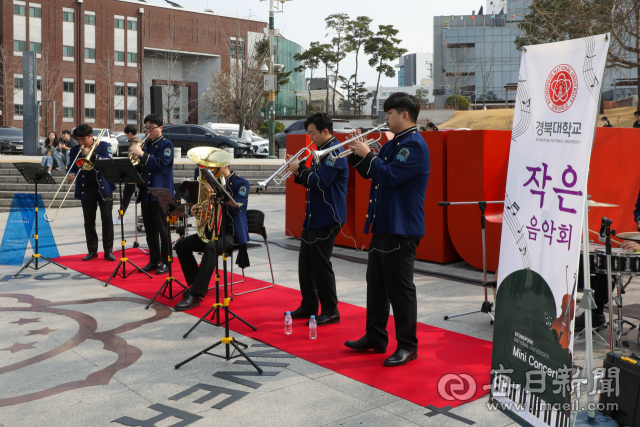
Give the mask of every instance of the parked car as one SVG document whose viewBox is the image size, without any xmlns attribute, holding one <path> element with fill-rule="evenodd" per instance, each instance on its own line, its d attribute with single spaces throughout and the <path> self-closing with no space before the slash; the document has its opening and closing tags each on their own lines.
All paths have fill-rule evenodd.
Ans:
<svg viewBox="0 0 640 427">
<path fill-rule="evenodd" d="M 19 128 L 6 126 L 0 126 L 0 154 L 10 154 L 23 155 L 23 130 Z M 45 138 L 39 136 L 39 146 L 37 147 L 36 154 L 40 155 L 40 148 L 44 142 Z"/>
<path fill-rule="evenodd" d="M 261 137 L 255 134 L 252 138 L 251 145 L 251 155 L 254 157 L 267 157 L 269 154 L 269 140 Z"/>
<path fill-rule="evenodd" d="M 208 127 L 212 129 L 216 132 L 220 134 L 225 136 L 238 137 L 239 124 L 219 123 L 213 123 L 209 122 L 202 125 Z"/>
<path fill-rule="evenodd" d="M 112 157 L 118 157 L 119 153 L 118 141 L 111 131 L 107 129 L 101 138 L 101 141 L 104 141 L 110 143 L 112 150 Z M 93 133 L 94 137 L 97 137 L 103 129 L 98 129 L 94 128 Z"/>
<path fill-rule="evenodd" d="M 116 138 L 118 142 L 118 151 L 119 155 L 123 157 L 127 157 L 130 144 L 125 134 L 121 135 Z M 143 141 L 146 135 L 145 133 L 139 133 L 138 132 L 137 137 Z"/>
<path fill-rule="evenodd" d="M 279 149 L 286 149 L 286 139 L 288 135 L 300 134 L 304 134 L 308 132 L 304 128 L 305 119 L 301 119 L 291 124 L 282 132 L 275 134 L 275 142 L 276 156 L 278 153 Z M 339 119 L 333 119 L 333 127 L 334 133 L 351 133 L 355 130 L 348 121 Z"/>
<path fill-rule="evenodd" d="M 174 143 L 174 147 L 181 148 L 182 152 L 182 156 L 186 156 L 187 152 L 192 148 L 200 146 L 209 146 L 223 149 L 228 148 L 234 148 L 234 157 L 241 157 L 250 155 L 251 147 L 248 141 L 238 138 L 223 135 L 208 127 L 197 125 L 172 125 L 163 127 L 163 134 Z"/>
</svg>

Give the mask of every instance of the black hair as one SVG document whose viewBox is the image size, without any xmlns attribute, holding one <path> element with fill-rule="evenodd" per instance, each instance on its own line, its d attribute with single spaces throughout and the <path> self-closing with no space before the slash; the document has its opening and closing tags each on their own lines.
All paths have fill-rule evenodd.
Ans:
<svg viewBox="0 0 640 427">
<path fill-rule="evenodd" d="M 158 126 L 163 126 L 163 119 L 161 115 L 157 114 L 149 114 L 144 118 L 144 122 L 142 123 L 150 123 L 154 124 Z"/>
<path fill-rule="evenodd" d="M 408 112 L 410 120 L 416 124 L 420 110 L 420 105 L 418 100 L 415 96 L 402 92 L 398 92 L 391 95 L 384 103 L 383 108 L 384 112 L 388 112 L 389 110 L 394 109 L 399 113 Z"/>
<path fill-rule="evenodd" d="M 89 136 L 93 136 L 93 129 L 90 125 L 86 124 L 80 124 L 75 128 L 73 132 L 73 136 L 77 139 L 77 138 L 81 138 Z"/>
<path fill-rule="evenodd" d="M 427 131 L 427 127 L 423 125 L 421 126 L 420 127 L 420 131 Z"/>
<path fill-rule="evenodd" d="M 61 135 L 66 135 L 64 134 L 71 135 L 71 132 L 68 130 L 63 130 L 61 133 Z"/>
<path fill-rule="evenodd" d="M 319 132 L 323 132 L 326 128 L 333 136 L 333 122 L 331 118 L 325 113 L 315 113 L 306 118 L 304 125 L 304 129 L 308 130 L 308 125 L 313 124 Z"/>
<path fill-rule="evenodd" d="M 438 130 L 437 126 L 432 122 L 429 122 L 427 125 L 427 127 L 436 131 Z"/>
<path fill-rule="evenodd" d="M 124 129 L 124 133 L 126 134 L 130 133 L 134 135 L 137 135 L 137 128 L 133 125 L 127 125 Z"/>
<path fill-rule="evenodd" d="M 636 115 L 640 115 L 640 110 L 636 110 L 638 111 L 634 112 L 634 117 Z"/>
<path fill-rule="evenodd" d="M 245 123 L 245 130 L 250 130 L 250 125 L 247 123 Z"/>
</svg>

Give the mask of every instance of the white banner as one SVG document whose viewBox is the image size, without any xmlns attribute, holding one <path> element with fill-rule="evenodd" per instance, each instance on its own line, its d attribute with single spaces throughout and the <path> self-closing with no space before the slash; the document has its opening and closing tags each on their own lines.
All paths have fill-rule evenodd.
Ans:
<svg viewBox="0 0 640 427">
<path fill-rule="evenodd" d="M 524 48 L 521 61 L 508 170 L 499 264 L 493 355 L 492 360 L 493 398 L 534 426 L 564 426 L 570 414 L 570 388 L 573 341 L 573 320 L 583 218 L 590 157 L 609 42 L 608 34 L 587 38 Z"/>
</svg>

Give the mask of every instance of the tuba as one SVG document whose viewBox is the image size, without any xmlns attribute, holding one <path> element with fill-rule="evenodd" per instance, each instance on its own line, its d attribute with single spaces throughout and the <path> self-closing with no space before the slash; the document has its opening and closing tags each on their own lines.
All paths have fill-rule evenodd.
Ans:
<svg viewBox="0 0 640 427">
<path fill-rule="evenodd" d="M 197 147 L 188 151 L 187 156 L 199 166 L 199 174 L 198 181 L 199 185 L 197 207 L 195 215 L 197 234 L 203 242 L 208 243 L 212 240 L 213 233 L 216 222 L 215 218 L 220 216 L 220 206 L 215 199 L 215 191 L 211 187 L 206 185 L 212 173 L 214 178 L 224 188 L 226 184 L 224 176 L 220 172 L 220 168 L 231 164 L 233 160 L 233 154 L 217 148 L 209 147 Z"/>
</svg>

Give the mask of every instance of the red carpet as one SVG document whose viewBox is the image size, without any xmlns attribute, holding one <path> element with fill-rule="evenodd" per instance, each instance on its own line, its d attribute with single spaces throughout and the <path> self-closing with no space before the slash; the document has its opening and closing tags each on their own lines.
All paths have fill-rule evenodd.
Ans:
<svg viewBox="0 0 640 427">
<path fill-rule="evenodd" d="M 308 328 L 303 320 L 294 320 L 293 335 L 284 335 L 283 311 L 298 307 L 300 300 L 299 291 L 276 285 L 270 289 L 236 297 L 229 307 L 257 328 L 255 332 L 236 319 L 230 323 L 232 331 L 257 339 L 296 356 L 376 388 L 423 406 L 454 407 L 478 398 L 487 393 L 482 386 L 490 383 L 491 342 L 419 323 L 418 328 L 419 349 L 418 359 L 402 367 L 386 368 L 382 365 L 383 360 L 391 355 L 396 346 L 393 318 L 389 319 L 388 328 L 390 343 L 387 354 L 359 353 L 350 350 L 343 345 L 344 341 L 358 339 L 364 334 L 366 309 L 346 303 L 340 303 L 341 323 L 319 327 L 317 340 L 309 340 Z M 438 382 L 444 374 L 469 374 L 475 381 L 476 392 L 465 401 L 444 399 L 438 391 Z M 82 255 L 59 257 L 56 261 L 72 269 L 103 281 L 107 281 L 117 263 L 105 261 L 102 257 L 89 262 L 81 262 Z M 126 279 L 117 278 L 112 281 L 113 285 L 146 298 L 152 298 L 167 276 L 154 276 L 151 280 L 138 272 Z M 201 317 L 215 301 L 215 295 L 212 290 L 201 306 L 189 311 L 191 315 Z M 236 292 L 263 286 L 268 284 L 248 277 L 244 284 L 234 286 Z M 127 254 L 136 265 L 143 266 L 148 262 L 148 256 L 130 249 Z M 467 394 L 468 384 L 461 388 L 461 382 L 455 381 L 449 384 L 459 396 Z M 174 276 L 185 284 L 178 260 L 173 263 Z M 172 301 L 159 297 L 158 302 L 171 306 L 180 301 L 181 296 Z M 207 363 L 199 360 L 191 363 Z"/>
</svg>

